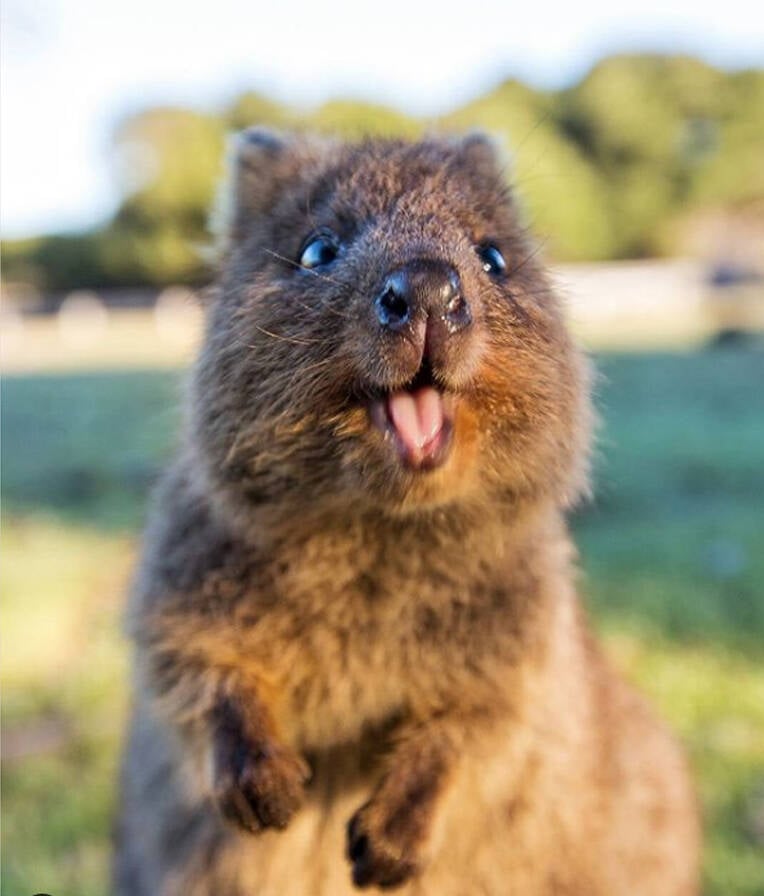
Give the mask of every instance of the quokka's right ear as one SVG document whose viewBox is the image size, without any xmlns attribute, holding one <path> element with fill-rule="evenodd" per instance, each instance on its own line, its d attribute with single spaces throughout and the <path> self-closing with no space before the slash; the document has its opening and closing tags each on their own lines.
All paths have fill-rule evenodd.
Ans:
<svg viewBox="0 0 764 896">
<path fill-rule="evenodd" d="M 263 127 L 252 127 L 233 136 L 229 141 L 227 170 L 212 213 L 210 228 L 216 238 L 218 250 L 223 253 L 246 234 L 249 226 L 254 218 L 270 211 L 284 188 L 294 181 L 299 174 L 315 164 L 328 150 L 328 142 L 304 135 L 283 133 Z"/>
</svg>

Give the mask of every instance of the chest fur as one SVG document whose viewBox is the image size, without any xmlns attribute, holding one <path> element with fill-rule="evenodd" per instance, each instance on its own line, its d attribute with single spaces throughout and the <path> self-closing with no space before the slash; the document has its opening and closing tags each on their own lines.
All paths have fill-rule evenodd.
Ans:
<svg viewBox="0 0 764 896">
<path fill-rule="evenodd" d="M 527 602 L 506 581 L 450 575 L 419 564 L 389 563 L 382 569 L 367 567 L 342 573 L 340 569 L 310 568 L 305 564 L 285 569 L 269 583 L 267 593 L 254 585 L 239 603 L 239 620 L 234 622 L 244 657 L 269 684 L 281 728 L 296 744 L 317 745 L 355 740 L 364 729 L 378 727 L 402 713 L 428 714 L 454 701 L 455 694 L 494 685 L 500 667 L 506 667 L 517 653 L 517 639 L 520 633 L 520 606 Z"/>
</svg>

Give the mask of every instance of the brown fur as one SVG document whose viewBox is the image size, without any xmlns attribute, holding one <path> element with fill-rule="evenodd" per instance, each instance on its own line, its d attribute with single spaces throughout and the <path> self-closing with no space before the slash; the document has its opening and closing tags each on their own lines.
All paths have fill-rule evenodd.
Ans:
<svg viewBox="0 0 764 896">
<path fill-rule="evenodd" d="M 587 631 L 574 590 L 573 553 L 562 514 L 585 488 L 589 419 L 587 368 L 565 332 L 559 305 L 507 193 L 491 146 L 483 139 L 335 144 L 252 131 L 240 139 L 221 229 L 221 271 L 209 307 L 205 344 L 194 374 L 187 436 L 177 461 L 159 492 L 130 611 L 136 666 L 134 714 L 124 762 L 114 886 L 121 896 L 341 896 L 365 885 L 394 886 L 410 896 L 552 896 L 689 896 L 697 891 L 698 824 L 684 762 L 672 738 L 610 669 Z M 440 344 L 431 375 L 456 401 L 452 447 L 445 463 L 432 470 L 410 471 L 369 421 L 367 396 L 402 387 L 418 373 L 409 346 L 380 332 L 371 303 L 388 271 L 414 258 L 439 258 L 457 270 L 473 324 Z M 301 271 L 296 263 L 305 235 L 322 226 L 341 237 L 344 252 L 326 271 Z M 488 239 L 500 246 L 509 267 L 504 277 L 490 277 L 473 249 Z"/>
</svg>

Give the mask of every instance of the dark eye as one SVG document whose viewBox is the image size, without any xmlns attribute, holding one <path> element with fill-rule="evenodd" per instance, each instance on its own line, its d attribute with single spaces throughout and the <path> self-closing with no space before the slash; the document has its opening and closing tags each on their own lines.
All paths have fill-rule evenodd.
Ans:
<svg viewBox="0 0 764 896">
<path fill-rule="evenodd" d="M 506 272 L 506 262 L 501 252 L 494 244 L 486 243 L 475 248 L 482 262 L 483 270 L 487 273 L 494 275 L 500 275 Z"/>
<path fill-rule="evenodd" d="M 312 269 L 328 265 L 337 257 L 339 250 L 339 245 L 336 239 L 330 234 L 320 234 L 310 237 L 303 247 L 299 259 L 299 263 L 302 268 Z"/>
</svg>

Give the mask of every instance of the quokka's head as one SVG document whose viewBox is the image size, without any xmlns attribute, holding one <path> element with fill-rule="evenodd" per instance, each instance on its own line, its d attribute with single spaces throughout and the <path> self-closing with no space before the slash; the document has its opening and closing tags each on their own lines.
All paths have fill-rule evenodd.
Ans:
<svg viewBox="0 0 764 896">
<path fill-rule="evenodd" d="M 238 136 L 219 218 L 220 272 L 208 311 L 206 338 L 194 379 L 192 411 L 195 442 L 212 484 L 241 506 L 281 503 L 295 508 L 328 505 L 411 513 L 462 501 L 515 501 L 544 496 L 568 503 L 583 486 L 588 425 L 585 367 L 566 333 L 557 299 L 519 219 L 492 144 L 482 136 L 414 142 L 371 140 L 349 144 L 253 129 Z"/>
</svg>

